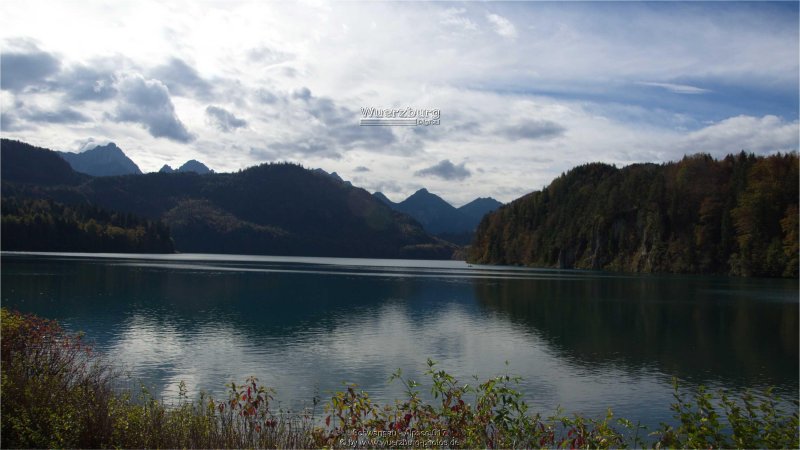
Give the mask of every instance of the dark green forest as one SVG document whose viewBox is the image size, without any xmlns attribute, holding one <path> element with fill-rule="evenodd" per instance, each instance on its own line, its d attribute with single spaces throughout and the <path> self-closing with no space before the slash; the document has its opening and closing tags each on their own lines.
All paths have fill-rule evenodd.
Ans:
<svg viewBox="0 0 800 450">
<path fill-rule="evenodd" d="M 33 146 L 16 140 L 2 139 L 0 143 L 0 147 L 2 158 L 2 164 L 0 164 L 0 178 L 5 183 L 16 182 L 46 186 L 65 185 L 75 185 L 90 179 L 90 176 L 76 172 L 72 168 L 67 161 L 61 158 L 51 150 Z"/>
<path fill-rule="evenodd" d="M 726 274 L 742 276 L 798 277 L 798 157 L 796 153 L 758 157 L 743 152 L 717 160 L 705 154 L 684 157 L 681 161 L 667 164 L 636 164 L 622 168 L 600 163 L 581 165 L 555 179 L 548 187 L 525 196 L 484 217 L 467 256 L 468 261 L 487 264 L 509 264 L 564 268 L 601 269 L 634 272 L 656 272 Z"/>
<path fill-rule="evenodd" d="M 103 252 L 138 253 L 168 253 L 174 250 L 168 227 L 161 222 L 141 219 L 131 214 L 113 213 L 98 207 L 84 204 L 68 206 L 46 199 L 21 199 L 4 197 L 2 203 L 2 250 Z"/>
<path fill-rule="evenodd" d="M 449 259 L 456 249 L 455 245 L 427 234 L 416 221 L 404 214 L 392 210 L 364 190 L 294 164 L 279 163 L 263 164 L 234 173 L 207 174 L 185 173 L 161 173 L 100 177 L 95 178 L 76 173 L 54 152 L 33 147 L 22 142 L 2 139 L 3 203 L 16 199 L 40 199 L 69 206 L 90 205 L 125 216 L 132 215 L 154 222 L 161 221 L 168 226 L 176 250 L 182 252 L 322 256 Z M 26 244 L 26 250 L 55 250 L 47 240 L 34 248 Z M 3 233 L 3 249 L 21 248 Z M 99 251 L 93 247 L 82 251 Z"/>
</svg>

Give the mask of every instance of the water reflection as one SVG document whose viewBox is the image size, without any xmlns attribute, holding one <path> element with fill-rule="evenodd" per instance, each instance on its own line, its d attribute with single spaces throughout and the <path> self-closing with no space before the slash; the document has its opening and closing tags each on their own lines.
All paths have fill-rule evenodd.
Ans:
<svg viewBox="0 0 800 450">
<path fill-rule="evenodd" d="M 225 383 L 254 375 L 277 389 L 286 407 L 308 406 L 314 396 L 340 388 L 342 382 L 357 382 L 379 401 L 390 401 L 402 395 L 400 384 L 386 385 L 387 377 L 399 367 L 412 378 L 424 380 L 425 360 L 431 357 L 464 382 L 508 371 L 524 377 L 522 389 L 535 409 L 550 413 L 558 404 L 570 411 L 599 415 L 612 406 L 617 414 L 640 418 L 653 426 L 668 418 L 672 374 L 691 382 L 735 389 L 773 384 L 796 397 L 798 390 L 798 310 L 796 285 L 778 280 L 743 280 L 707 277 L 622 277 L 599 273 L 518 270 L 511 268 L 470 268 L 459 262 L 406 262 L 390 261 L 174 255 L 142 258 L 2 255 L 2 304 L 60 320 L 72 329 L 86 331 L 99 346 L 130 369 L 133 376 L 153 386 L 158 396 L 173 397 L 182 379 L 196 392 L 201 389 L 222 395 Z"/>
<path fill-rule="evenodd" d="M 563 356 L 585 365 L 626 366 L 630 369 L 657 367 L 659 371 L 699 383 L 733 383 L 740 386 L 773 384 L 782 385 L 798 374 L 798 308 L 796 287 L 792 281 L 776 280 L 749 280 L 708 277 L 643 276 L 638 277 L 594 276 L 580 282 L 548 279 L 478 282 L 474 283 L 477 300 L 489 310 L 501 313 L 511 322 L 524 325 L 537 332 Z"/>
</svg>

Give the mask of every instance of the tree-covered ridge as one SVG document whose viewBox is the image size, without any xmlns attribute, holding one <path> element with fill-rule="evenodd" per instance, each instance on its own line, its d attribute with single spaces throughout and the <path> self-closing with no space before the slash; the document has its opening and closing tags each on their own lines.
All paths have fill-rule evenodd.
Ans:
<svg viewBox="0 0 800 450">
<path fill-rule="evenodd" d="M 271 163 L 252 167 L 238 172 L 202 175 L 191 173 L 158 173 L 139 176 L 95 178 L 81 187 L 80 192 L 91 202 L 107 208 L 135 213 L 144 217 L 162 219 L 170 226 L 178 251 L 195 252 L 362 257 L 450 258 L 455 249 L 453 245 L 430 236 L 410 217 L 392 210 L 365 191 L 295 164 Z M 66 190 L 51 195 L 69 195 Z"/>
<path fill-rule="evenodd" d="M 46 199 L 66 205 L 90 204 L 123 214 L 131 214 L 154 221 L 162 221 L 169 226 L 176 250 L 184 252 L 325 256 L 450 259 L 457 246 L 427 234 L 418 223 L 408 216 L 392 210 L 365 191 L 328 175 L 317 173 L 295 164 L 282 163 L 262 164 L 239 172 L 201 175 L 194 173 L 161 173 L 100 177 L 91 177 L 76 173 L 54 152 L 3 138 L 2 142 L 3 194 L 8 197 Z M 101 251 L 87 249 L 73 248 L 72 251 Z"/>
<path fill-rule="evenodd" d="M 142 219 L 131 214 L 114 213 L 89 204 L 67 205 L 45 199 L 19 199 L 11 197 L 2 197 L 2 249 L 8 251 L 68 251 L 91 252 L 152 253 L 170 253 L 174 251 L 168 227 L 161 222 Z"/>
<path fill-rule="evenodd" d="M 545 189 L 527 195 L 501 208 L 483 219 L 468 254 L 468 261 L 492 264 L 518 264 L 565 268 L 603 269 L 637 272 L 715 273 L 742 276 L 775 276 L 796 277 L 798 273 L 798 157 L 796 153 L 757 157 L 743 152 L 717 161 L 705 154 L 684 157 L 681 161 L 662 165 L 636 164 L 619 169 L 606 164 L 595 163 L 577 167 L 557 178 Z"/>
<path fill-rule="evenodd" d="M 89 179 L 88 175 L 76 173 L 67 161 L 59 157 L 57 153 L 51 150 L 33 146 L 23 142 L 7 139 L 1 139 L 0 144 L 2 151 L 2 164 L 0 164 L 0 178 L 5 182 L 14 182 L 47 186 L 60 185 L 76 185 Z"/>
</svg>

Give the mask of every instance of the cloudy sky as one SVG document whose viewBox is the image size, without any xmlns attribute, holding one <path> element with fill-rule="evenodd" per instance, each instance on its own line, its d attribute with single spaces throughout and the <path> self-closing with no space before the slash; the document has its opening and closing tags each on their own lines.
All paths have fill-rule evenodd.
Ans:
<svg viewBox="0 0 800 450">
<path fill-rule="evenodd" d="M 334 172 L 371 191 L 380 190 L 396 202 L 423 186 L 458 206 L 478 196 L 492 196 L 504 202 L 543 186 L 569 167 L 594 160 L 622 164 L 676 160 L 688 153 L 705 152 L 718 156 L 744 149 L 759 154 L 798 149 L 798 3 L 713 2 L 709 3 L 452 3 L 199 2 L 125 2 L 5 0 L 0 3 L 2 136 L 58 150 L 78 151 L 113 140 L 146 172 L 198 158 L 220 173 L 270 161 L 292 161 Z M 440 125 L 409 127 L 360 127 L 361 107 L 440 109 Z"/>
</svg>

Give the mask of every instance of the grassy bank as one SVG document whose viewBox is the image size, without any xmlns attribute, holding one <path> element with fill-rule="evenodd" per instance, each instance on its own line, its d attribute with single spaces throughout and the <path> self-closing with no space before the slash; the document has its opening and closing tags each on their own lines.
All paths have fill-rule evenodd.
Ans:
<svg viewBox="0 0 800 450">
<path fill-rule="evenodd" d="M 276 448 L 367 447 L 533 448 L 544 447 L 596 448 L 642 447 L 791 448 L 799 447 L 797 403 L 791 412 L 781 408 L 782 402 L 769 392 L 757 397 L 747 393 L 733 398 L 721 393 L 675 390 L 674 426 L 663 425 L 659 430 L 646 430 L 632 421 L 615 417 L 610 410 L 602 419 L 560 414 L 546 417 L 529 411 L 511 376 L 501 375 L 474 386 L 462 384 L 429 360 L 430 387 L 434 400 L 425 402 L 420 396 L 421 387 L 398 372 L 392 378 L 406 386 L 406 398 L 387 405 L 378 405 L 363 391 L 352 385 L 327 400 L 322 418 L 311 413 L 288 415 L 276 409 L 272 401 L 274 392 L 252 378 L 241 384 L 229 384 L 227 398 L 216 399 L 204 394 L 190 400 L 183 385 L 178 401 L 167 406 L 145 391 L 113 390 L 120 374 L 84 343 L 81 335 L 69 335 L 55 322 L 2 309 L 2 448 L 78 447 L 83 448 Z"/>
</svg>

